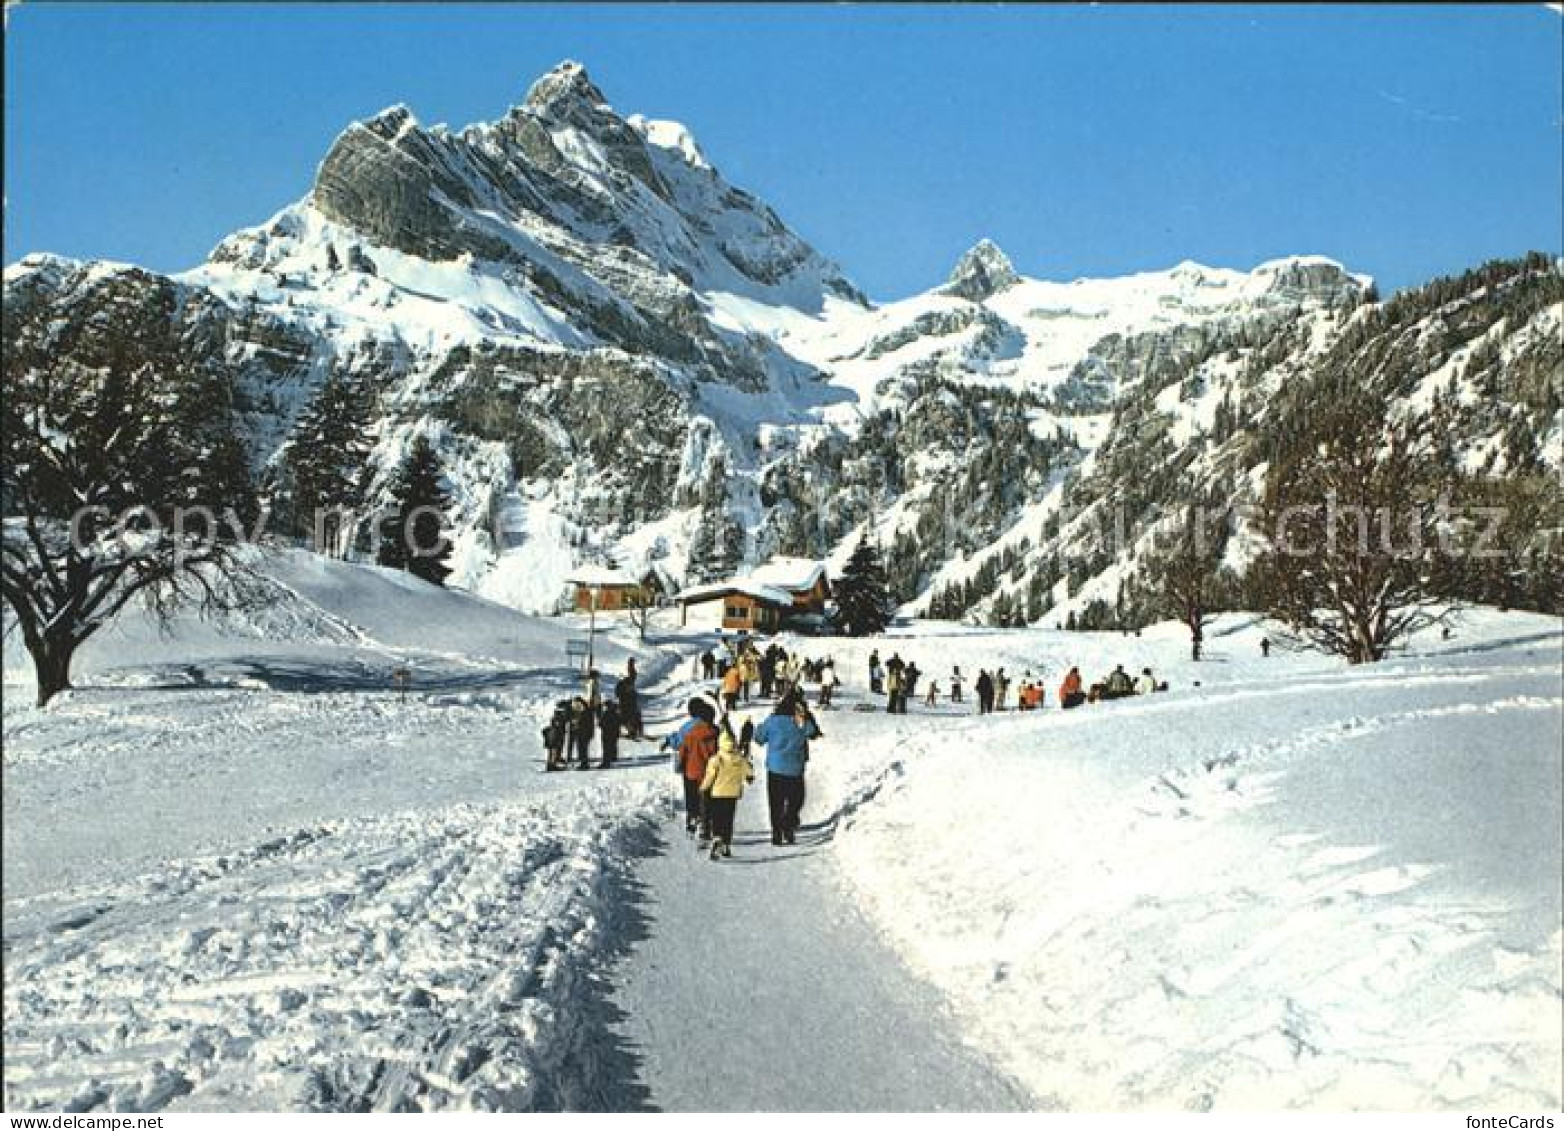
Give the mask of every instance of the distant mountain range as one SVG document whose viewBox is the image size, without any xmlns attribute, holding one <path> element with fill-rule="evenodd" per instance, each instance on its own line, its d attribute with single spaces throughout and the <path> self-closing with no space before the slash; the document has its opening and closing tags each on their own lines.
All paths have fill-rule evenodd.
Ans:
<svg viewBox="0 0 1564 1131">
<path fill-rule="evenodd" d="M 275 467 L 300 414 L 331 373 L 361 379 L 374 392 L 370 492 L 378 495 L 417 434 L 435 442 L 450 480 L 457 547 L 452 582 L 531 611 L 554 611 L 577 563 L 653 564 L 689 584 L 785 554 L 842 559 L 865 533 L 886 547 L 897 592 L 911 609 L 1012 620 L 1054 619 L 1112 597 L 1141 556 L 1134 542 L 1105 555 L 1086 535 L 1094 508 L 1166 506 L 1195 494 L 1252 492 L 1263 464 L 1263 437 L 1308 405 L 1294 393 L 1350 353 L 1393 414 L 1424 412 L 1436 395 L 1453 404 L 1461 458 L 1495 476 L 1564 467 L 1559 388 L 1564 370 L 1564 281 L 1556 263 L 1534 255 L 1380 302 L 1369 280 L 1323 258 L 1298 256 L 1239 271 L 1183 263 L 1163 272 L 1064 283 L 1025 279 L 987 239 L 966 252 L 943 285 L 878 308 L 761 201 L 724 180 L 681 124 L 617 115 L 580 65 L 562 63 L 499 120 L 458 130 L 421 126 L 404 106 L 347 127 L 322 161 L 311 193 L 266 223 L 225 238 L 202 266 L 173 277 L 115 264 L 30 255 L 5 270 L 6 370 L 58 361 L 215 367 L 235 381 L 256 473 Z"/>
</svg>

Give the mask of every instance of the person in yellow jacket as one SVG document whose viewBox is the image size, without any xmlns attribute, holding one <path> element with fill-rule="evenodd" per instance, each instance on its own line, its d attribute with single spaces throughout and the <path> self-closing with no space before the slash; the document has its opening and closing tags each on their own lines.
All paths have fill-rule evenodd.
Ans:
<svg viewBox="0 0 1564 1131">
<path fill-rule="evenodd" d="M 707 810 L 714 838 L 710 854 L 712 860 L 730 856 L 736 807 L 746 785 L 754 780 L 753 766 L 735 739 L 729 718 L 724 718 L 719 733 L 717 754 L 708 761 L 701 789 L 707 800 Z"/>
<path fill-rule="evenodd" d="M 758 657 L 753 650 L 746 650 L 739 659 L 738 664 L 741 677 L 741 689 L 743 701 L 748 703 L 751 697 L 753 686 L 760 678 Z"/>
</svg>

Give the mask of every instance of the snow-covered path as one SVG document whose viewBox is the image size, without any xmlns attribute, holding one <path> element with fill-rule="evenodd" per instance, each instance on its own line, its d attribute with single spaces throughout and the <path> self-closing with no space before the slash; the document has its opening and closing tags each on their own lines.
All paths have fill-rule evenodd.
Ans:
<svg viewBox="0 0 1564 1131">
<path fill-rule="evenodd" d="M 762 774 L 740 805 L 733 858 L 714 864 L 687 839 L 680 820 L 667 820 L 659 851 L 637 869 L 649 931 L 614 972 L 615 1002 L 625 1015 L 619 1030 L 641 1062 L 641 1081 L 654 1107 L 671 1111 L 1025 1110 L 1033 1105 L 1023 1090 L 955 1040 L 956 1026 L 933 989 L 913 977 L 839 886 L 830 857 L 835 821 L 815 819 L 801 830 L 797 847 L 776 849 L 769 842 Z"/>
</svg>

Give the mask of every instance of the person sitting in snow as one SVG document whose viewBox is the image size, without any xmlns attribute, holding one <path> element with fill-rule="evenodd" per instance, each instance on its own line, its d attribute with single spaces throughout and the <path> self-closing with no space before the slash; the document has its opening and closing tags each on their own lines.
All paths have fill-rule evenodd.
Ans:
<svg viewBox="0 0 1564 1131">
<path fill-rule="evenodd" d="M 1117 699 L 1133 694 L 1134 688 L 1133 682 L 1121 664 L 1116 666 L 1113 672 L 1109 674 L 1103 686 L 1104 688 L 1102 697 L 1106 699 Z"/>
<path fill-rule="evenodd" d="M 1068 709 L 1077 707 L 1087 700 L 1083 691 L 1082 678 L 1077 667 L 1072 666 L 1062 681 L 1059 692 L 1060 708 Z"/>
<path fill-rule="evenodd" d="M 1144 669 L 1141 675 L 1136 681 L 1134 690 L 1137 695 L 1153 693 L 1157 690 L 1157 683 L 1150 667 Z"/>
</svg>

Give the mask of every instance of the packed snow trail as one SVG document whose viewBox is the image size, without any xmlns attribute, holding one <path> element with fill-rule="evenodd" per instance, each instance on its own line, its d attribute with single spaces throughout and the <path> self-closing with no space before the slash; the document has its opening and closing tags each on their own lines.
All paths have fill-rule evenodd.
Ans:
<svg viewBox="0 0 1564 1131">
<path fill-rule="evenodd" d="M 641 1062 L 641 1081 L 654 1107 L 669 1111 L 822 1111 L 1025 1110 L 1034 1105 L 1020 1088 L 954 1039 L 956 1029 L 937 992 L 912 976 L 837 884 L 830 859 L 835 822 L 815 818 L 801 828 L 796 848 L 770 845 L 763 770 L 739 806 L 732 859 L 712 863 L 683 832 L 682 811 L 666 823 L 661 849 L 638 868 L 649 931 L 613 973 L 615 1002 L 625 1017 L 618 1029 Z M 825 812 L 819 797 L 806 803 L 805 814 Z"/>
</svg>

